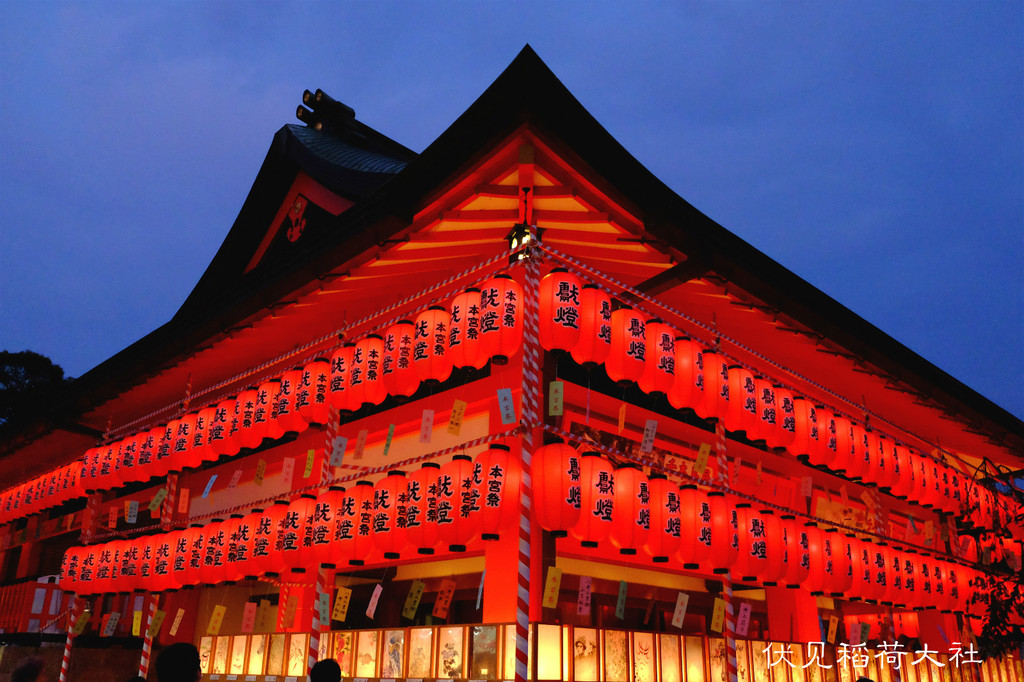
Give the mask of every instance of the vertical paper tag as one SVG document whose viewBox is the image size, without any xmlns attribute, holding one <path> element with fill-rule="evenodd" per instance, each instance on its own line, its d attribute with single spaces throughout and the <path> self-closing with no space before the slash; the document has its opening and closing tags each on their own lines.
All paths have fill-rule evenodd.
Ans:
<svg viewBox="0 0 1024 682">
<path fill-rule="evenodd" d="M 682 628 L 688 606 L 689 596 L 686 592 L 678 592 L 671 622 L 672 626 L 676 628 Z"/>
<path fill-rule="evenodd" d="M 329 465 L 332 467 L 338 467 L 342 465 L 344 453 L 347 446 L 347 438 L 340 436 L 336 436 L 333 441 L 330 454 Z"/>
<path fill-rule="evenodd" d="M 761 461 L 758 461 L 755 472 L 755 484 L 758 488 L 763 484 L 762 463 Z"/>
<path fill-rule="evenodd" d="M 331 616 L 332 620 L 344 622 L 346 620 L 352 593 L 351 589 L 344 587 L 339 587 L 335 602 Z"/>
<path fill-rule="evenodd" d="M 626 417 L 627 403 L 622 403 L 619 409 L 618 414 L 618 421 L 617 432 L 620 436 L 625 426 Z"/>
<path fill-rule="evenodd" d="M 216 605 L 211 614 L 207 629 L 207 635 L 218 635 L 221 627 L 226 610 L 225 605 Z"/>
<path fill-rule="evenodd" d="M 402 613 L 403 617 L 410 620 L 414 620 L 425 588 L 425 583 L 415 578 L 411 583 L 409 591 L 406 598 Z"/>
<path fill-rule="evenodd" d="M 176 615 L 168 634 L 172 637 L 176 635 L 185 614 L 185 609 L 179 608 L 176 613 Z"/>
<path fill-rule="evenodd" d="M 838 629 L 839 618 L 834 614 L 830 616 L 829 623 L 827 638 L 827 642 L 831 644 L 835 643 L 835 640 Z"/>
<path fill-rule="evenodd" d="M 550 566 L 547 570 L 545 585 L 542 602 L 542 606 L 548 608 L 553 608 L 557 606 L 561 580 L 562 576 L 562 570 L 555 566 Z"/>
<path fill-rule="evenodd" d="M 142 611 L 136 609 L 133 613 L 132 631 L 132 635 L 136 637 L 141 636 Z"/>
<path fill-rule="evenodd" d="M 243 474 L 243 469 L 239 467 L 233 474 L 231 479 L 230 479 L 227 488 L 232 489 L 236 487 L 240 481 Z"/>
<path fill-rule="evenodd" d="M 288 628 L 294 626 L 298 603 L 297 596 L 293 594 L 289 594 L 286 600 L 280 623 L 283 628 Z"/>
<path fill-rule="evenodd" d="M 485 582 L 486 573 L 486 569 L 482 571 L 481 578 L 478 588 L 476 607 L 477 610 L 480 610 L 482 603 L 482 599 Z"/>
<path fill-rule="evenodd" d="M 304 479 L 308 479 L 312 475 L 315 458 L 315 449 L 311 448 L 307 450 L 307 452 L 303 476 Z"/>
<path fill-rule="evenodd" d="M 577 608 L 577 615 L 590 615 L 592 584 L 592 578 L 589 576 L 580 576 L 579 581 Z"/>
<path fill-rule="evenodd" d="M 455 581 L 450 579 L 445 579 L 442 582 L 437 594 L 432 612 L 432 616 L 442 619 L 447 619 L 449 613 L 450 605 L 452 601 L 456 585 Z"/>
<path fill-rule="evenodd" d="M 562 416 L 564 412 L 564 403 L 563 399 L 564 393 L 564 383 L 559 380 L 550 381 L 548 396 L 548 416 Z"/>
<path fill-rule="evenodd" d="M 860 638 L 860 642 L 867 642 L 869 638 L 870 632 L 870 624 L 866 623 L 862 623 L 860 627 L 861 629 Z"/>
<path fill-rule="evenodd" d="M 282 485 L 287 489 L 291 489 L 293 482 L 295 466 L 295 458 L 291 457 L 287 457 L 282 462 L 282 471 L 281 475 Z"/>
<path fill-rule="evenodd" d="M 620 580 L 615 611 L 616 618 L 620 620 L 624 619 L 626 602 L 627 598 L 628 585 L 626 581 L 622 581 Z"/>
<path fill-rule="evenodd" d="M 431 442 L 432 436 L 434 417 L 434 410 L 428 409 L 424 409 L 421 418 L 421 425 L 419 439 L 420 443 L 428 444 Z"/>
<path fill-rule="evenodd" d="M 931 520 L 927 520 L 924 525 L 924 538 L 926 543 L 931 543 L 934 537 L 934 525 Z"/>
<path fill-rule="evenodd" d="M 115 529 L 117 526 L 119 515 L 119 509 L 116 505 L 109 508 L 109 514 L 108 525 L 110 529 Z"/>
<path fill-rule="evenodd" d="M 106 615 L 103 629 L 101 635 L 108 637 L 113 636 L 116 630 L 116 627 L 120 617 L 120 612 L 112 612 Z"/>
<path fill-rule="evenodd" d="M 148 637 L 153 638 L 159 633 L 163 622 L 166 616 L 166 612 L 158 609 L 154 613 L 149 623 L 146 633 Z"/>
<path fill-rule="evenodd" d="M 646 420 L 640 447 L 641 452 L 648 453 L 652 452 L 657 429 L 657 420 L 651 419 Z"/>
<path fill-rule="evenodd" d="M 702 476 L 707 467 L 708 459 L 710 455 L 711 448 L 708 443 L 702 443 L 699 448 L 697 458 L 693 470 L 697 477 Z"/>
<path fill-rule="evenodd" d="M 84 631 L 86 626 L 89 621 L 91 614 L 89 611 L 82 611 L 75 623 L 73 630 L 73 635 L 80 635 Z"/>
<path fill-rule="evenodd" d="M 395 433 L 396 427 L 394 423 L 391 423 L 389 426 L 387 435 L 384 446 L 383 455 L 386 457 L 389 453 L 393 438 Z"/>
<path fill-rule="evenodd" d="M 875 507 L 875 501 L 873 497 L 867 489 L 860 496 L 861 500 L 869 511 Z"/>
<path fill-rule="evenodd" d="M 721 633 L 724 625 L 725 611 L 725 602 L 720 598 L 715 598 L 710 629 L 715 632 Z"/>
<path fill-rule="evenodd" d="M 327 592 L 322 592 L 317 595 L 317 615 L 321 626 L 325 629 L 329 629 L 330 623 L 330 594 Z"/>
<path fill-rule="evenodd" d="M 462 424 L 467 407 L 467 402 L 456 398 L 451 409 L 447 428 L 447 432 L 452 435 L 460 435 Z"/>
<path fill-rule="evenodd" d="M 354 449 L 353 458 L 359 460 L 363 458 L 368 437 L 368 429 L 363 429 L 359 431 L 356 444 Z"/>
<path fill-rule="evenodd" d="M 738 487 L 738 485 L 742 468 L 742 458 L 736 456 L 733 460 L 733 469 L 732 482 L 734 487 Z"/>
<path fill-rule="evenodd" d="M 187 514 L 189 510 L 190 500 L 190 488 L 180 488 L 178 491 L 178 514 Z"/>
<path fill-rule="evenodd" d="M 511 388 L 498 389 L 497 394 L 502 423 L 504 425 L 514 424 L 516 420 L 515 408 Z"/>
<path fill-rule="evenodd" d="M 240 631 L 242 633 L 252 633 L 255 627 L 257 611 L 257 604 L 254 602 L 246 602 L 243 609 Z"/>
<path fill-rule="evenodd" d="M 129 500 L 126 513 L 126 522 L 130 524 L 135 524 L 137 521 L 139 506 L 138 500 Z"/>
<path fill-rule="evenodd" d="M 849 625 L 849 643 L 852 647 L 861 644 L 861 628 L 859 623 L 854 622 Z"/>
<path fill-rule="evenodd" d="M 372 620 L 374 617 L 376 608 L 383 590 L 382 586 L 379 582 L 375 587 L 371 596 L 366 612 L 366 616 Z"/>
<path fill-rule="evenodd" d="M 265 460 L 260 459 L 257 463 L 254 481 L 257 486 L 262 486 L 266 470 L 267 465 Z"/>
<path fill-rule="evenodd" d="M 740 606 L 737 616 L 736 625 L 736 635 L 740 637 L 746 637 L 749 627 L 751 611 L 751 606 L 749 602 L 743 602 Z"/>
<path fill-rule="evenodd" d="M 256 624 L 256 629 L 261 632 L 275 630 L 276 624 L 273 620 L 276 616 L 276 612 L 273 608 L 270 601 L 265 599 L 261 599 L 257 607 Z"/>
<path fill-rule="evenodd" d="M 161 488 L 156 493 L 148 506 L 149 512 L 154 512 L 158 510 L 161 504 L 167 495 L 167 488 Z"/>
<path fill-rule="evenodd" d="M 813 480 L 811 476 L 806 476 L 801 479 L 801 494 L 806 498 L 810 498 L 813 492 Z"/>
<path fill-rule="evenodd" d="M 204 491 L 201 496 L 203 498 L 207 498 L 212 489 L 213 485 L 217 478 L 217 474 L 213 474 L 206 485 Z"/>
<path fill-rule="evenodd" d="M 913 516 L 909 514 L 907 518 L 907 523 L 905 533 L 905 537 L 908 539 L 912 538 L 916 533 L 917 531 Z"/>
</svg>

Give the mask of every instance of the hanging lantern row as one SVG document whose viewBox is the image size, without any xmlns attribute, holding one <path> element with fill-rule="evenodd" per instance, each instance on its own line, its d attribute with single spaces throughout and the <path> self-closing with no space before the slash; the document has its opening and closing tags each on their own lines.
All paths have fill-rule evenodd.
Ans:
<svg viewBox="0 0 1024 682">
<path fill-rule="evenodd" d="M 372 334 L 337 350 L 330 358 L 317 359 L 242 391 L 238 396 L 225 399 L 163 425 L 87 451 L 81 461 L 0 494 L 0 522 L 22 517 L 96 490 L 114 489 L 128 483 L 140 482 L 237 454 L 243 448 L 256 448 L 266 439 L 278 439 L 288 432 L 302 432 L 311 424 L 327 423 L 331 406 L 349 414 L 366 405 L 378 405 L 389 395 L 402 399 L 415 393 L 422 382 L 440 383 L 448 379 L 454 368 L 483 368 L 488 362 L 507 363 L 522 345 L 523 288 L 508 275 L 498 275 L 455 297 L 449 307 L 432 306 L 409 321 L 401 321 L 388 327 L 382 335 Z"/>
<path fill-rule="evenodd" d="M 624 555 L 647 555 L 651 561 L 708 574 L 729 574 L 736 582 L 804 589 L 816 594 L 919 608 L 935 607 L 946 610 L 965 610 L 969 593 L 965 581 L 977 572 L 961 565 L 857 537 L 755 506 L 720 492 L 706 492 L 693 485 L 678 487 L 659 474 L 647 476 L 634 466 L 615 467 L 598 453 L 580 453 L 569 445 L 558 443 L 540 447 L 533 457 L 535 488 L 534 508 L 540 526 L 559 537 L 572 536 L 585 547 L 609 546 Z"/>
<path fill-rule="evenodd" d="M 539 340 L 545 349 L 568 351 L 579 364 L 603 364 L 610 379 L 623 384 L 635 384 L 646 393 L 663 394 L 675 409 L 690 408 L 703 419 L 721 419 L 728 431 L 743 432 L 749 440 L 764 442 L 768 448 L 786 450 L 795 456 L 859 482 L 873 484 L 895 496 L 957 515 L 967 509 L 974 526 L 990 528 L 1000 523 L 994 516 L 1004 512 L 1007 521 L 1016 505 L 1009 497 L 997 495 L 946 464 L 926 457 L 862 425 L 831 412 L 808 399 L 736 365 L 717 352 L 701 348 L 700 343 L 680 334 L 658 319 L 647 320 L 627 305 L 614 310 L 611 297 L 597 286 L 586 284 L 565 269 L 557 268 L 541 279 Z"/>
<path fill-rule="evenodd" d="M 393 471 L 375 484 L 361 480 L 347 490 L 338 486 L 319 496 L 303 495 L 290 502 L 278 501 L 266 508 L 168 533 L 73 548 L 65 554 L 61 577 L 62 588 L 79 594 L 131 591 L 137 589 L 158 592 L 190 585 L 222 583 L 263 576 L 287 581 L 316 566 L 360 566 L 370 554 L 389 559 L 436 552 L 463 551 L 476 539 L 495 540 L 512 536 L 518 517 L 522 473 L 520 457 L 504 445 L 493 444 L 474 459 L 459 454 L 446 464 L 427 463 L 414 472 Z"/>
</svg>

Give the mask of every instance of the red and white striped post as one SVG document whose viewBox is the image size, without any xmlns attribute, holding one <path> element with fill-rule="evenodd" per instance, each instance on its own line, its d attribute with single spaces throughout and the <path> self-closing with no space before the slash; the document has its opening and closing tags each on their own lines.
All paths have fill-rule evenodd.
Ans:
<svg viewBox="0 0 1024 682">
<path fill-rule="evenodd" d="M 159 594 L 155 594 L 147 597 L 148 607 L 148 611 L 147 616 L 144 621 L 143 642 L 138 675 L 144 678 L 148 677 L 153 640 L 153 636 L 150 632 L 150 626 L 154 618 L 158 606 Z"/>
<path fill-rule="evenodd" d="M 82 543 L 87 544 L 91 542 L 94 536 L 98 521 L 99 508 L 102 494 L 101 492 L 94 492 L 88 495 L 84 514 L 83 516 L 80 537 Z"/>
<path fill-rule="evenodd" d="M 723 485 L 728 486 L 729 482 L 728 471 L 728 464 L 726 450 L 726 433 L 723 421 L 720 419 L 715 420 L 716 448 L 717 477 L 719 482 Z"/>
<path fill-rule="evenodd" d="M 326 430 L 324 454 L 322 464 L 320 482 L 321 486 L 325 486 L 328 481 L 332 479 L 330 461 L 334 448 L 334 444 L 340 425 L 340 410 L 332 406 L 329 409 L 329 416 Z"/>
<path fill-rule="evenodd" d="M 320 567 L 317 573 L 315 599 L 311 611 L 311 633 L 309 639 L 307 672 L 309 672 L 319 659 L 320 641 L 325 624 L 320 619 L 319 605 L 323 595 L 328 594 L 328 569 Z"/>
<path fill-rule="evenodd" d="M 72 652 L 74 636 L 74 628 L 77 622 L 84 610 L 85 604 L 85 600 L 79 597 L 72 596 L 71 617 L 69 618 L 65 645 L 63 653 L 59 682 L 67 682 Z"/>
<path fill-rule="evenodd" d="M 177 496 L 178 473 L 174 472 L 168 472 L 166 480 L 166 487 L 167 493 L 163 501 L 161 508 L 161 526 L 165 531 L 171 529 L 172 522 Z"/>
<path fill-rule="evenodd" d="M 539 289 L 540 279 L 539 264 L 535 256 L 528 254 L 525 260 L 523 359 L 522 421 L 523 425 L 522 469 L 520 505 L 517 589 L 515 682 L 526 682 L 529 678 L 529 638 L 531 550 L 532 478 L 531 462 L 534 449 L 540 446 L 540 434 L 536 429 L 541 423 L 541 398 L 542 394 L 541 351 L 537 331 L 539 327 Z"/>
<path fill-rule="evenodd" d="M 736 625 L 733 601 L 733 591 L 730 578 L 726 578 L 723 582 L 723 600 L 725 604 L 725 633 L 726 661 L 726 682 L 738 682 L 738 672 L 736 646 Z"/>
</svg>

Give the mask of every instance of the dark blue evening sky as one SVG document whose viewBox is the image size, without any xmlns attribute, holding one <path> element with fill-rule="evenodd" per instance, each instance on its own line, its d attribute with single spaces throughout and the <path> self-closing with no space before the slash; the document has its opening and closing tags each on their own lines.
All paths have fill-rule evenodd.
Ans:
<svg viewBox="0 0 1024 682">
<path fill-rule="evenodd" d="M 0 4 L 0 316 L 0 350 L 32 349 L 48 355 L 75 377 L 168 320 L 196 283 L 233 222 L 277 129 L 292 121 L 303 88 L 321 88 L 354 108 L 359 119 L 419 152 L 436 137 L 490 84 L 528 42 L 589 111 L 644 165 L 697 208 L 963 382 L 1021 417 L 1024 408 L 1024 2 L 522 2 L 463 2 L 10 2 Z"/>
</svg>

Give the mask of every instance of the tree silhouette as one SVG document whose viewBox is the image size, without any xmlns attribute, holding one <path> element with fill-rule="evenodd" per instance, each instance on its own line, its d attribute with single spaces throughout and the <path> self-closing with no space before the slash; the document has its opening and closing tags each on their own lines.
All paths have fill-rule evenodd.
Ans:
<svg viewBox="0 0 1024 682">
<path fill-rule="evenodd" d="M 46 356 L 30 351 L 11 352 L 7 351 L 0 351 L 0 425 L 4 425 L 27 413 L 41 401 L 58 390 L 71 379 L 65 378 L 63 369 Z"/>
</svg>

